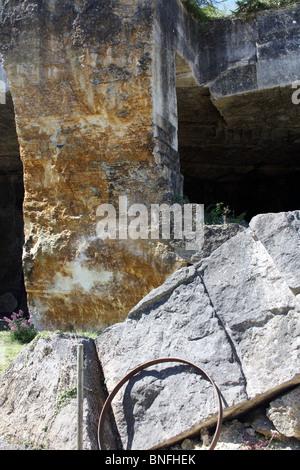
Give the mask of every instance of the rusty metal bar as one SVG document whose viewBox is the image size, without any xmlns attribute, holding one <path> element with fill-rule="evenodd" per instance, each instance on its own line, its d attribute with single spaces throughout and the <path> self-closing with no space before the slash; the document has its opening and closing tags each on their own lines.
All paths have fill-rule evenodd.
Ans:
<svg viewBox="0 0 300 470">
<path fill-rule="evenodd" d="M 104 425 L 111 403 L 113 399 L 124 384 L 131 378 L 139 372 L 149 367 L 160 363 L 173 362 L 177 362 L 186 364 L 194 368 L 207 378 L 213 387 L 217 398 L 218 408 L 218 418 L 217 423 L 216 430 L 209 448 L 207 450 L 213 450 L 217 443 L 220 433 L 222 425 L 223 416 L 223 412 L 221 398 L 219 390 L 215 383 L 212 379 L 204 370 L 192 363 L 186 360 L 170 357 L 172 358 L 162 358 L 153 360 L 140 365 L 124 376 L 118 383 L 109 395 L 106 400 L 101 412 L 98 424 L 98 440 L 99 450 L 104 450 L 105 445 L 104 438 Z"/>
</svg>

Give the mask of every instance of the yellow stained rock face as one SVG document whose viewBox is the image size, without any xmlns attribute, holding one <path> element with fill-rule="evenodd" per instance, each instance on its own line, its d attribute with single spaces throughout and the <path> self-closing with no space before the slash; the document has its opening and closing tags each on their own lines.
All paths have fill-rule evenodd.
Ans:
<svg viewBox="0 0 300 470">
<path fill-rule="evenodd" d="M 97 222 L 96 211 L 99 204 L 110 203 L 117 207 L 119 195 L 127 195 L 129 203 L 147 203 L 163 201 L 171 191 L 168 182 L 160 183 L 161 174 L 154 157 L 152 62 L 153 11 L 150 2 L 125 1 L 91 2 L 90 10 L 74 2 L 51 2 L 47 11 L 31 10 L 25 25 L 17 23 L 13 44 L 4 54 L 5 68 L 14 102 L 17 130 L 24 171 L 25 196 L 24 201 L 25 242 L 24 249 L 24 271 L 29 310 L 37 327 L 46 329 L 93 328 L 99 329 L 125 318 L 132 307 L 153 288 L 161 284 L 175 268 L 175 263 L 163 263 L 153 244 L 139 241 L 102 241 L 97 238 L 96 229 Z"/>
</svg>

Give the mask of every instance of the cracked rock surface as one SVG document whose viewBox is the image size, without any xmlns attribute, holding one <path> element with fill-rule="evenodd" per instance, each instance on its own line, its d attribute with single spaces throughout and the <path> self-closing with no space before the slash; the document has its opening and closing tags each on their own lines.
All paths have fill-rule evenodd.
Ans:
<svg viewBox="0 0 300 470">
<path fill-rule="evenodd" d="M 299 277 L 299 241 L 300 211 L 285 213 L 260 215 L 253 219 L 249 228 L 239 233 L 222 245 L 207 258 L 195 265 L 179 270 L 161 286 L 148 294 L 130 313 L 126 321 L 108 328 L 95 341 L 109 393 L 124 375 L 144 362 L 164 357 L 174 357 L 187 360 L 204 369 L 216 383 L 221 393 L 225 416 L 233 416 L 299 382 L 300 311 L 297 296 L 296 281 Z M 218 411 L 211 384 L 185 366 L 170 364 L 152 367 L 141 372 L 125 385 L 115 398 L 113 404 L 114 413 L 124 449 L 141 449 L 152 448 L 163 442 L 171 443 L 174 436 L 184 437 L 191 428 L 197 432 L 205 425 L 213 422 L 212 416 Z"/>
<path fill-rule="evenodd" d="M 81 336 L 58 333 L 54 332 L 40 335 L 22 350 L 15 360 L 0 376 L 0 449 L 9 450 L 20 450 L 28 446 L 34 449 L 57 450 L 75 450 L 77 445 L 77 347 L 81 344 L 84 350 L 84 368 L 83 435 L 84 450 L 92 450 L 97 449 L 97 425 L 100 411 L 103 405 L 105 397 L 100 366 L 92 339 Z M 105 428 L 105 439 L 111 445 L 115 445 L 111 426 L 107 424 Z"/>
<path fill-rule="evenodd" d="M 225 242 L 199 263 L 179 270 L 157 289 L 153 290 L 131 310 L 127 319 L 106 329 L 95 340 L 81 336 L 56 333 L 42 334 L 24 349 L 0 378 L 0 446 L 21 445 L 28 441 L 34 448 L 61 449 L 76 449 L 76 351 L 79 344 L 84 345 L 84 417 L 83 438 L 85 450 L 97 449 L 97 426 L 100 412 L 107 396 L 124 376 L 143 363 L 160 358 L 175 358 L 188 361 L 204 370 L 216 384 L 221 394 L 224 417 L 231 422 L 258 408 L 265 408 L 264 416 L 256 415 L 247 421 L 245 430 L 262 433 L 270 440 L 273 431 L 299 441 L 300 326 L 299 291 L 299 244 L 300 210 L 286 213 L 259 215 L 251 221 L 250 226 Z M 159 446 L 167 448 L 201 435 L 214 432 L 217 414 L 217 400 L 211 383 L 193 367 L 170 361 L 144 369 L 126 382 L 112 401 L 113 414 L 105 422 L 104 441 L 107 449 L 120 448 L 119 436 L 123 449 L 143 450 Z M 239 434 L 238 449 L 247 436 L 240 432 L 245 428 L 238 425 Z M 223 439 L 229 427 L 224 425 Z"/>
</svg>

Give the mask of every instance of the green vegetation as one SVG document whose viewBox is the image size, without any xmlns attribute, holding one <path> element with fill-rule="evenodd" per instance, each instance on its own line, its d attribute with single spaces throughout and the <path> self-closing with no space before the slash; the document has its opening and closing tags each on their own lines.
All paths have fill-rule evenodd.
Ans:
<svg viewBox="0 0 300 470">
<path fill-rule="evenodd" d="M 224 12 L 218 7 L 214 1 L 208 0 L 186 0 L 185 4 L 188 10 L 193 16 L 196 19 L 201 22 L 205 22 L 211 20 L 224 16 Z"/>
<path fill-rule="evenodd" d="M 0 373 L 4 371 L 21 351 L 26 345 L 17 341 L 12 338 L 9 332 L 5 331 L 0 331 Z"/>
<path fill-rule="evenodd" d="M 211 225 L 215 225 L 231 223 L 235 223 L 243 225 L 247 225 L 246 224 L 245 220 L 246 212 L 236 216 L 234 210 L 231 209 L 222 202 L 213 205 L 209 205 L 206 209 L 205 207 L 205 212 L 204 216 L 205 224 Z"/>
<path fill-rule="evenodd" d="M 245 20 L 253 16 L 257 13 L 265 10 L 276 9 L 293 5 L 299 3 L 299 1 L 291 0 L 236 0 L 237 7 L 235 11 L 234 16 L 241 17 Z"/>
<path fill-rule="evenodd" d="M 55 410 L 55 413 L 58 413 L 62 407 L 66 406 L 72 398 L 76 398 L 77 396 L 77 387 L 73 387 L 68 390 L 60 394 L 58 397 Z"/>
<path fill-rule="evenodd" d="M 41 338 L 47 340 L 50 338 L 51 332 L 47 331 L 38 332 L 34 329 L 34 335 L 29 335 L 26 329 L 25 335 L 28 341 L 24 341 L 25 336 L 22 334 L 19 338 L 15 336 L 15 332 L 10 329 L 6 327 L 5 331 L 0 331 L 0 373 L 4 372 L 28 343 L 29 343 L 29 347 L 28 352 L 32 352 L 34 349 L 38 340 Z M 90 331 L 83 331 L 79 330 L 70 332 L 55 331 L 54 333 L 60 335 L 74 335 L 85 336 L 94 339 L 99 336 L 100 332 Z"/>
<path fill-rule="evenodd" d="M 188 10 L 198 22 L 204 22 L 230 16 L 241 18 L 246 21 L 248 19 L 256 15 L 258 12 L 290 6 L 297 4 L 300 0 L 236 0 L 236 7 L 233 11 L 228 12 L 224 4 L 224 0 L 183 0 Z"/>
<path fill-rule="evenodd" d="M 70 329 L 70 331 L 65 331 L 63 332 L 59 331 L 55 331 L 55 333 L 64 335 L 68 334 L 69 335 L 73 335 L 75 334 L 79 336 L 84 336 L 93 339 L 97 338 L 101 332 L 99 329 L 99 331 L 87 330 L 76 330 Z"/>
<path fill-rule="evenodd" d="M 189 204 L 189 200 L 187 196 L 178 194 L 177 194 L 173 197 L 172 204 Z"/>
<path fill-rule="evenodd" d="M 19 341 L 20 343 L 27 344 L 33 340 L 37 333 L 34 327 L 30 318 L 26 318 L 23 311 L 21 309 L 18 313 L 13 312 L 10 318 L 5 317 L 3 318 L 7 323 L 7 329 L 10 330 L 10 333 L 13 339 Z"/>
</svg>

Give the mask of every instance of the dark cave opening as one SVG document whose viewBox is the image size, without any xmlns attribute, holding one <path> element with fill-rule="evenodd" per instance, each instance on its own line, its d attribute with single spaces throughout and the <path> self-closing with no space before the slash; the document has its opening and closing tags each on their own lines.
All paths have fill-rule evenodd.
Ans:
<svg viewBox="0 0 300 470">
<path fill-rule="evenodd" d="M 184 194 L 190 202 L 202 203 L 207 208 L 222 202 L 238 215 L 246 212 L 245 220 L 249 222 L 252 217 L 260 213 L 288 211 L 300 209 L 300 193 L 299 189 L 300 167 L 300 107 L 292 103 L 290 87 L 265 90 L 227 97 L 212 101 L 208 87 L 188 86 L 178 86 L 177 91 L 178 117 L 178 143 L 181 171 L 184 177 Z"/>
<path fill-rule="evenodd" d="M 299 169 L 295 174 L 289 173 L 281 175 L 267 175 L 262 171 L 257 170 L 230 182 L 222 181 L 222 179 L 203 180 L 191 177 L 186 177 L 184 189 L 185 194 L 190 201 L 204 204 L 205 208 L 214 207 L 217 203 L 222 202 L 225 206 L 229 206 L 232 215 L 237 217 L 245 213 L 244 219 L 248 222 L 257 214 L 272 212 L 284 212 L 298 209 L 300 207 L 299 194 L 299 182 L 300 174 Z"/>
<path fill-rule="evenodd" d="M 11 95 L 6 86 L 5 98 L 0 105 L 0 215 L 0 318 L 15 311 L 22 310 L 27 314 L 27 304 L 22 263 L 22 252 L 24 240 L 23 201 L 24 196 L 23 169 L 22 163 L 20 158 L 19 145 L 16 130 L 14 107 Z M 2 70 L 2 84 L 4 79 Z"/>
</svg>

